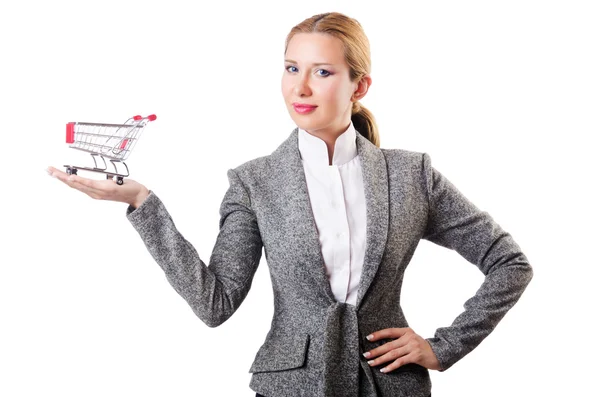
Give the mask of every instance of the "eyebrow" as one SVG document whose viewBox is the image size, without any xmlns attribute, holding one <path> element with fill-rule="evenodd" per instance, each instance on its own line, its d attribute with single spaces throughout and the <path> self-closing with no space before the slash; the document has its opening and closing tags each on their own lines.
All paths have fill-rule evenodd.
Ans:
<svg viewBox="0 0 600 397">
<path fill-rule="evenodd" d="M 312 66 L 317 66 L 326 65 L 333 66 L 335 65 L 330 63 L 326 63 L 320 62 L 322 63 L 313 63 Z M 289 59 L 285 59 L 284 61 L 286 62 L 293 63 L 297 64 L 297 62 L 293 60 Z"/>
</svg>

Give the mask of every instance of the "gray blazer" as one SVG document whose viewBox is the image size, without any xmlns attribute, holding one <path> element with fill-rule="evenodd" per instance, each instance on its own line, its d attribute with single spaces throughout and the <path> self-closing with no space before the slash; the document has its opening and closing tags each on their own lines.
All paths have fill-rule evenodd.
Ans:
<svg viewBox="0 0 600 397">
<path fill-rule="evenodd" d="M 249 388 L 268 397 L 429 396 L 431 389 L 429 371 L 422 366 L 409 364 L 385 374 L 367 364 L 361 353 L 388 342 L 392 339 L 370 342 L 365 338 L 369 333 L 386 328 L 409 326 L 400 305 L 400 296 L 404 272 L 420 240 L 424 239 L 454 250 L 480 269 L 486 278 L 475 295 L 464 303 L 464 310 L 450 326 L 437 329 L 433 338 L 427 338 L 444 371 L 475 348 L 492 330 L 519 298 L 532 277 L 532 269 L 517 243 L 487 213 L 480 210 L 460 193 L 431 163 L 429 154 L 397 149 L 380 149 L 357 132 L 357 148 L 363 172 L 367 212 L 367 245 L 356 305 L 341 303 L 334 298 L 326 273 L 298 146 L 298 132 L 296 128 L 272 154 L 248 161 L 227 172 L 230 185 L 220 207 L 219 232 L 208 265 L 200 259 L 195 249 L 178 231 L 166 208 L 154 192 L 136 209 L 128 207 L 127 217 L 140 235 L 150 253 L 164 271 L 169 282 L 202 321 L 210 327 L 216 327 L 232 316 L 247 295 L 264 249 L 273 287 L 274 313 L 270 329 L 249 370 L 252 375 Z"/>
</svg>

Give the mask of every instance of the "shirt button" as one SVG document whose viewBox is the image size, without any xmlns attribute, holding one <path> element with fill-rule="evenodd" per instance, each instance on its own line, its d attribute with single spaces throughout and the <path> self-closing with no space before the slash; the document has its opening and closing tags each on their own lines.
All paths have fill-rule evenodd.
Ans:
<svg viewBox="0 0 600 397">
<path fill-rule="evenodd" d="M 337 238 L 339 239 L 342 235 L 342 233 L 338 232 L 336 235 Z"/>
</svg>

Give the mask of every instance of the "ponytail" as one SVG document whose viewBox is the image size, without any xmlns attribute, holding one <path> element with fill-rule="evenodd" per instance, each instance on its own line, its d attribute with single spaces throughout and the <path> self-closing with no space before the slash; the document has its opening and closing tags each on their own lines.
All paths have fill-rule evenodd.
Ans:
<svg viewBox="0 0 600 397">
<path fill-rule="evenodd" d="M 364 137 L 376 146 L 380 148 L 380 144 L 378 128 L 373 115 L 368 109 L 363 106 L 358 102 L 353 102 L 351 120 L 355 129 Z"/>
</svg>

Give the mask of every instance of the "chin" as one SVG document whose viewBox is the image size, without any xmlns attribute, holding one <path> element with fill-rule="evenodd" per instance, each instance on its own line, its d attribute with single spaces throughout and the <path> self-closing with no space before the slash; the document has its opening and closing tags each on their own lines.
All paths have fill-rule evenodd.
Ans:
<svg viewBox="0 0 600 397">
<path fill-rule="evenodd" d="M 318 126 L 321 124 L 318 119 L 314 114 L 308 115 L 300 115 L 296 113 L 294 109 L 290 109 L 290 116 L 295 124 L 301 129 L 306 131 L 310 131 L 321 128 Z"/>
<path fill-rule="evenodd" d="M 301 129 L 305 130 L 306 131 L 312 131 L 316 129 L 318 129 L 318 127 L 315 123 L 305 119 L 302 120 L 294 119 L 295 124 Z"/>
</svg>

